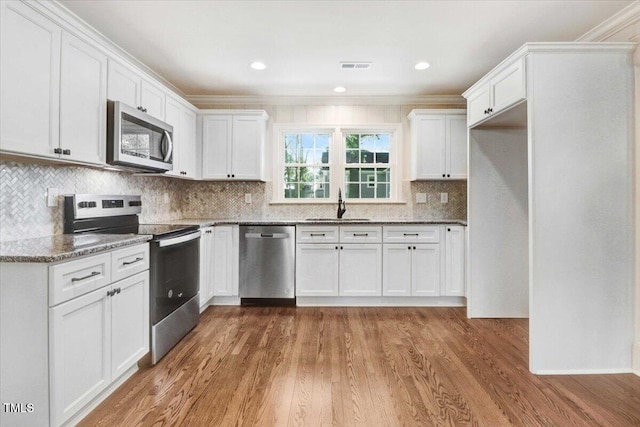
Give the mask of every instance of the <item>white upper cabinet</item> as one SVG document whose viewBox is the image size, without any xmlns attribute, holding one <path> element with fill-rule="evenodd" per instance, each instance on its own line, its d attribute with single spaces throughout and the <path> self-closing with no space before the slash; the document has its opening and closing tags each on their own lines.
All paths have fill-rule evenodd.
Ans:
<svg viewBox="0 0 640 427">
<path fill-rule="evenodd" d="M 1 1 L 0 6 L 1 21 L 0 100 L 0 148 L 4 151 L 50 157 L 58 155 L 53 151 L 59 148 L 59 100 L 61 28 L 22 2 L 11 2 Z"/>
<path fill-rule="evenodd" d="M 519 58 L 514 62 L 506 61 L 506 65 L 500 64 L 494 76 L 474 86 L 463 95 L 467 98 L 467 104 L 469 113 L 468 117 L 467 124 L 470 127 L 512 106 L 526 98 L 526 87 L 525 58 Z"/>
<path fill-rule="evenodd" d="M 418 109 L 411 112 L 408 117 L 411 123 L 411 180 L 420 180 L 467 179 L 467 155 L 466 144 L 467 140 L 466 117 L 466 110 L 434 110 Z"/>
<path fill-rule="evenodd" d="M 63 32 L 62 39 L 60 96 L 60 145 L 63 150 L 63 156 L 68 159 L 92 163 L 101 164 L 105 162 L 106 143 L 106 105 L 107 57 L 97 49 L 67 32 Z"/>
<path fill-rule="evenodd" d="M 166 113 L 165 121 L 174 127 L 173 140 L 174 144 L 173 155 L 173 170 L 166 174 L 183 178 L 196 178 L 196 114 L 176 99 L 167 95 L 165 111 Z"/>
<path fill-rule="evenodd" d="M 264 150 L 266 127 L 268 116 L 264 110 L 226 110 L 214 111 L 210 110 L 205 112 L 202 118 L 202 140 L 203 146 L 202 169 L 202 178 L 213 180 L 264 180 Z"/>
<path fill-rule="evenodd" d="M 140 73 L 129 67 L 122 64 L 115 60 L 109 59 L 108 66 L 108 99 L 115 101 L 119 101 L 136 108 L 160 120 L 165 120 L 165 94 L 162 89 L 143 77 Z"/>
</svg>

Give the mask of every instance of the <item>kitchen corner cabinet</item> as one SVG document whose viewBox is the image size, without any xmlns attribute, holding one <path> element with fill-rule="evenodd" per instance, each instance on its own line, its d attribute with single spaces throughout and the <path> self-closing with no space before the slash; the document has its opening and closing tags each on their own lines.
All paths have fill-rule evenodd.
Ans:
<svg viewBox="0 0 640 427">
<path fill-rule="evenodd" d="M 200 286 L 199 291 L 200 305 L 201 309 L 206 306 L 214 295 L 214 276 L 215 272 L 214 265 L 215 261 L 214 254 L 215 243 L 214 236 L 214 227 L 206 227 L 201 229 L 200 250 L 200 276 L 199 280 Z"/>
<path fill-rule="evenodd" d="M 268 116 L 264 110 L 203 110 L 202 117 L 202 179 L 209 180 L 264 180 L 264 151 L 266 127 Z"/>
<path fill-rule="evenodd" d="M 1 24 L 0 101 L 0 147 L 2 151 L 18 154 L 93 164 L 101 164 L 105 161 L 106 113 L 106 56 L 93 46 L 75 37 L 25 3 L 2 1 L 0 5 Z"/>
<path fill-rule="evenodd" d="M 137 362 L 149 351 L 149 247 L 146 243 L 52 264 L 36 263 L 2 263 L 0 270 L 2 286 L 0 290 L 0 327 L 4 345 L 0 349 L 2 362 L 2 400 L 8 402 L 32 403 L 36 410 L 31 413 L 16 413 L 0 412 L 0 424 L 20 426 L 76 424 L 80 412 L 96 405 L 112 391 L 117 384 L 135 371 Z"/>
<path fill-rule="evenodd" d="M 408 116 L 411 129 L 411 151 L 412 155 L 411 174 L 411 180 L 418 180 L 467 179 L 467 139 L 466 110 L 439 110 L 417 109 L 412 111 Z"/>
<path fill-rule="evenodd" d="M 165 121 L 174 127 L 173 138 L 174 147 L 172 155 L 173 159 L 173 170 L 165 173 L 168 175 L 183 178 L 187 178 L 196 179 L 196 114 L 176 99 L 167 95 L 165 110 Z"/>
<path fill-rule="evenodd" d="M 131 68 L 115 60 L 109 59 L 108 64 L 108 99 L 115 101 L 119 101 L 136 108 L 160 120 L 165 121 L 165 92 L 153 83 Z"/>
<path fill-rule="evenodd" d="M 239 296 L 239 225 L 221 225 L 214 227 L 214 246 L 213 296 Z"/>
<path fill-rule="evenodd" d="M 470 127 L 500 112 L 525 99 L 526 95 L 525 67 L 524 58 L 520 58 L 518 61 L 507 66 L 490 79 L 473 88 L 465 94 L 467 99 L 468 113 L 467 126 Z"/>
</svg>

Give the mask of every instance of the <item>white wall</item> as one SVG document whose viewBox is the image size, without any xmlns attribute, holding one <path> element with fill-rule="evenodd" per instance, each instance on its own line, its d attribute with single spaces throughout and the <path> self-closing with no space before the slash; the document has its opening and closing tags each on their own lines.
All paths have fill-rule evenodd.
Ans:
<svg viewBox="0 0 640 427">
<path fill-rule="evenodd" d="M 640 49 L 636 49 L 634 57 L 635 103 L 635 158 L 634 162 L 635 168 L 635 244 L 635 333 L 633 355 L 633 369 L 640 376 L 640 209 L 637 205 L 640 201 Z M 578 40 L 583 41 L 622 42 L 630 41 L 640 43 L 640 3 L 636 2 L 599 25 L 583 36 Z"/>
</svg>

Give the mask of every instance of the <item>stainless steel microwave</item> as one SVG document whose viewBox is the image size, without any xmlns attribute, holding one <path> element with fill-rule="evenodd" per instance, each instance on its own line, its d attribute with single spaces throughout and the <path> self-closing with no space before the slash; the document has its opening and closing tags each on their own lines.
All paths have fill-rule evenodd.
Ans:
<svg viewBox="0 0 640 427">
<path fill-rule="evenodd" d="M 164 172 L 172 170 L 173 152 L 173 127 L 151 116 L 140 110 L 117 101 L 107 100 L 107 163 L 128 170 L 142 172 Z"/>
</svg>

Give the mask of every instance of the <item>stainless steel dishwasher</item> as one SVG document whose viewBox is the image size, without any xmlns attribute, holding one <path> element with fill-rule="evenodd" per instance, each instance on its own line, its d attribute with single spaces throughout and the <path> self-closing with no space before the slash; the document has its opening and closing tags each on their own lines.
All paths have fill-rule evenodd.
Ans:
<svg viewBox="0 0 640 427">
<path fill-rule="evenodd" d="M 242 305 L 295 305 L 295 226 L 240 226 L 239 290 Z"/>
</svg>

